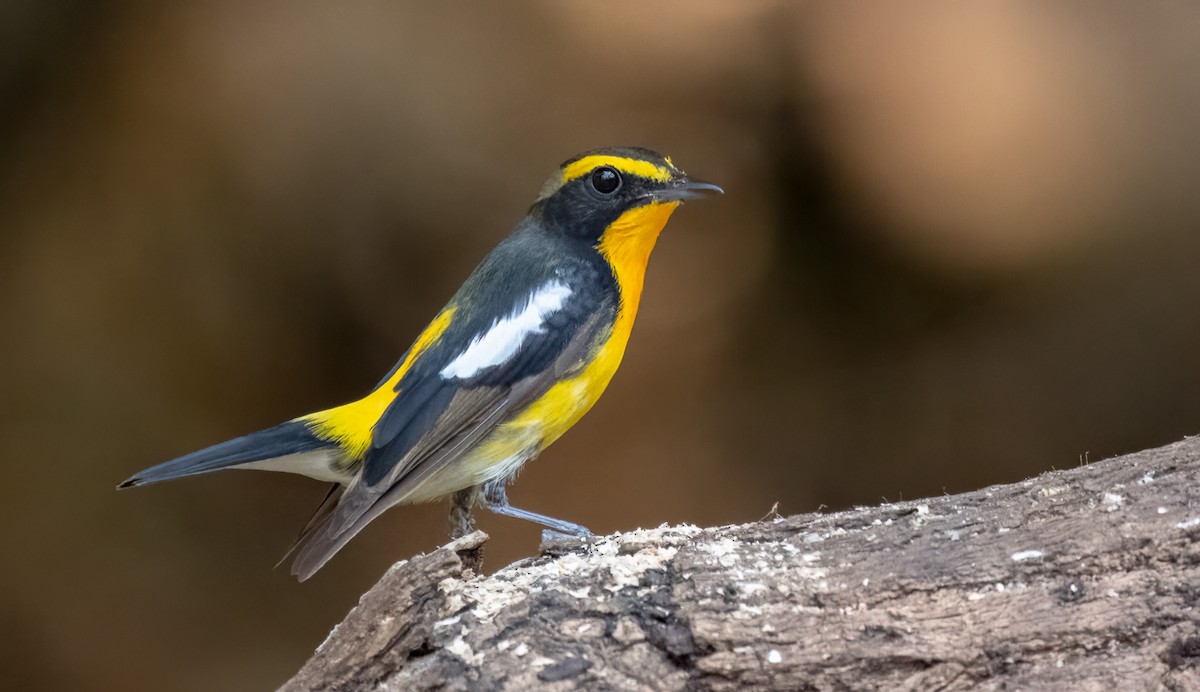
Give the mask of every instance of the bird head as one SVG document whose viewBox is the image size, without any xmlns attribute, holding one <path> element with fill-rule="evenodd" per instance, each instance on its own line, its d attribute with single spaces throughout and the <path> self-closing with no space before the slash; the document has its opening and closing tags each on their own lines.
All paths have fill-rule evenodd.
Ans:
<svg viewBox="0 0 1200 692">
<path fill-rule="evenodd" d="M 629 212 L 647 207 L 656 207 L 665 218 L 683 201 L 724 192 L 719 186 L 691 179 L 668 158 L 648 149 L 632 147 L 598 149 L 583 153 L 565 161 L 543 187 L 531 210 L 544 223 L 555 230 L 586 239 L 598 241 L 605 232 Z"/>
</svg>

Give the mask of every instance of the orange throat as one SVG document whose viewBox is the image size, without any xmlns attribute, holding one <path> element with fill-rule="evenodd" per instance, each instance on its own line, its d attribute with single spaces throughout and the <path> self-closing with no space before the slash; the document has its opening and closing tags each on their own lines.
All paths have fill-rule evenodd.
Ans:
<svg viewBox="0 0 1200 692">
<path fill-rule="evenodd" d="M 660 234 L 671 215 L 679 205 L 678 201 L 665 203 L 653 203 L 627 211 L 609 226 L 601 236 L 597 249 L 610 265 L 619 286 L 621 301 L 620 308 L 614 328 L 613 339 L 624 329 L 621 351 L 631 329 L 640 301 L 648 261 Z"/>
</svg>

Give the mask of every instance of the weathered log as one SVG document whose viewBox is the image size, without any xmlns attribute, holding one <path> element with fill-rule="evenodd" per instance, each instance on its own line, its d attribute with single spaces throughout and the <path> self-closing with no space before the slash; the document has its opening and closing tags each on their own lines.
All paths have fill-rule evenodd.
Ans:
<svg viewBox="0 0 1200 692">
<path fill-rule="evenodd" d="M 543 555 L 480 577 L 465 569 L 457 552 L 477 549 L 487 538 L 479 532 L 392 567 L 284 689 L 694 689 L 769 688 L 783 689 L 1200 689 L 1200 437 L 1172 445 L 964 494 L 708 529 L 665 527 L 597 538 L 583 546 L 577 538 L 543 545 Z"/>
</svg>

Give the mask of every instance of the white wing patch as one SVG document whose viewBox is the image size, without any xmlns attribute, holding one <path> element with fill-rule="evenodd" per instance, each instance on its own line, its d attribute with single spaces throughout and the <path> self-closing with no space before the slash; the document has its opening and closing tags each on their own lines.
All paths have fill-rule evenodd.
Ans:
<svg viewBox="0 0 1200 692">
<path fill-rule="evenodd" d="M 439 372 L 443 378 L 469 378 L 486 369 L 503 363 L 515 354 L 527 337 L 545 332 L 545 318 L 560 309 L 572 292 L 567 285 L 557 280 L 553 280 L 532 291 L 525 306 L 519 306 L 508 316 L 497 320 L 487 331 L 475 336 L 465 350 Z"/>
</svg>

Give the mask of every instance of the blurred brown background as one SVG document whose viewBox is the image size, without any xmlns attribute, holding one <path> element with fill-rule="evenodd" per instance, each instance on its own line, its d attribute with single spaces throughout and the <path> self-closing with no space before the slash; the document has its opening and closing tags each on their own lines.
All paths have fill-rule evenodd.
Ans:
<svg viewBox="0 0 1200 692">
<path fill-rule="evenodd" d="M 631 143 L 664 151 L 695 176 L 725 185 L 727 196 L 680 210 L 659 242 L 626 365 L 594 413 L 525 472 L 512 494 L 516 504 L 607 532 L 676 521 L 708 525 L 759 519 L 776 500 L 785 514 L 971 489 L 1200 433 L 1200 194 L 1200 5 L 1184 2 L 871 4 L 851 2 L 528 3 L 446 7 L 413 3 L 164 3 L 12 0 L 0 6 L 0 393 L 6 488 L 0 529 L 7 556 L 0 574 L 0 689 L 260 690 L 284 682 L 390 563 L 444 541 L 445 506 L 396 509 L 374 524 L 308 584 L 270 568 L 323 495 L 320 483 L 273 474 L 228 473 L 116 494 L 114 484 L 152 463 L 366 393 L 485 253 L 513 226 L 560 160 L 594 146 Z M 536 527 L 485 516 L 491 570 L 536 550 Z"/>
</svg>

